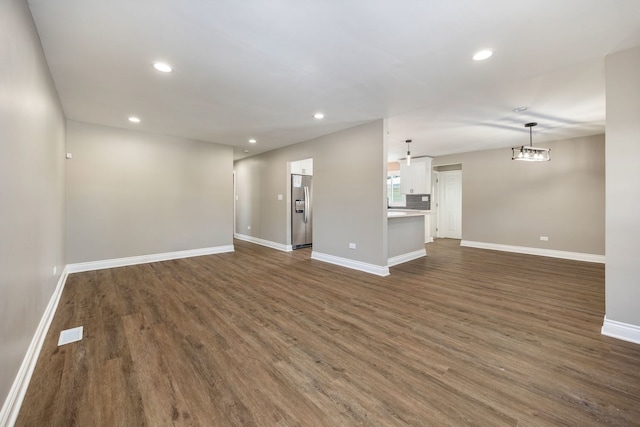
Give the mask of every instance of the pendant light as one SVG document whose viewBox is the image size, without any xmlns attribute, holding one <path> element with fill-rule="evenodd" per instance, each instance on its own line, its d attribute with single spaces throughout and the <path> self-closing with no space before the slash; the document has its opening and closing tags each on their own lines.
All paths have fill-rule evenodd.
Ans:
<svg viewBox="0 0 640 427">
<path fill-rule="evenodd" d="M 407 166 L 410 166 L 411 156 L 409 146 L 410 148 L 409 144 L 413 141 L 409 139 L 407 141 L 406 139 L 407 147 L 407 159 L 406 157 L 407 162 Z"/>
<path fill-rule="evenodd" d="M 528 146 L 512 147 L 512 160 L 529 161 L 550 161 L 550 149 L 544 148 L 533 147 L 532 142 L 532 128 L 538 124 L 536 122 L 532 122 L 524 125 L 524 126 L 529 128 L 530 132 L 530 145 Z"/>
</svg>

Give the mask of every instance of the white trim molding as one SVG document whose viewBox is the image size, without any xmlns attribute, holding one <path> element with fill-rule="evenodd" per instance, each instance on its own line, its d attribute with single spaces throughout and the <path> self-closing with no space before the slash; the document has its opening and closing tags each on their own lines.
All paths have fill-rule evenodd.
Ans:
<svg viewBox="0 0 640 427">
<path fill-rule="evenodd" d="M 536 248 L 517 246 L 462 240 L 460 246 L 501 251 L 549 257 L 596 263 L 605 263 L 605 256 L 601 255 L 575 252 L 564 251 Z"/>
<path fill-rule="evenodd" d="M 381 276 L 386 276 L 390 275 L 388 266 L 380 266 L 350 259 L 312 251 L 311 258 L 317 260 L 353 269 L 376 275 Z"/>
<path fill-rule="evenodd" d="M 605 316 L 601 332 L 603 335 L 638 344 L 640 344 L 640 326 L 620 322 L 609 319 Z"/>
<path fill-rule="evenodd" d="M 292 252 L 292 245 L 287 245 L 255 237 L 237 233 L 234 233 L 234 238 L 244 241 L 257 244 L 274 249 L 286 252 Z"/>
<path fill-rule="evenodd" d="M 162 261 L 223 253 L 234 252 L 234 245 L 226 245 L 221 246 L 172 252 L 146 255 L 104 260 L 70 264 L 66 265 L 68 273 L 73 273 L 89 271 L 134 265 Z"/>
<path fill-rule="evenodd" d="M 426 249 L 422 249 L 420 250 L 411 252 L 403 254 L 389 258 L 387 266 L 390 267 L 406 262 L 426 256 L 427 256 Z"/>
<path fill-rule="evenodd" d="M 60 277 L 26 353 L 18 372 L 0 412 L 0 426 L 13 426 L 16 421 L 23 401 L 25 396 L 42 347 L 46 336 L 53 319 L 69 273 L 66 266 Z"/>
</svg>

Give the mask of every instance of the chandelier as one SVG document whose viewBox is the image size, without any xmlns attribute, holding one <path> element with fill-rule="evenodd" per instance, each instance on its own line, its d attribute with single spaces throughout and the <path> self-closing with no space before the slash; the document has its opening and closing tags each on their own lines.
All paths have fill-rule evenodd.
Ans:
<svg viewBox="0 0 640 427">
<path fill-rule="evenodd" d="M 530 145 L 528 146 L 512 147 L 512 160 L 529 161 L 550 161 L 550 149 L 544 148 L 533 147 L 532 142 L 532 128 L 538 124 L 536 122 L 532 122 L 524 125 L 524 126 L 529 128 L 530 132 Z"/>
</svg>

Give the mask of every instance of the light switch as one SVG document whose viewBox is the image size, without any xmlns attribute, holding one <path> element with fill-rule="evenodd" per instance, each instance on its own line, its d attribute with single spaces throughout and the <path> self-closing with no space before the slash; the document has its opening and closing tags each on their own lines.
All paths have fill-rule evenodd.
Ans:
<svg viewBox="0 0 640 427">
<path fill-rule="evenodd" d="M 283 201 L 283 196 L 282 194 L 278 194 L 277 196 L 277 200 L 281 201 L 282 199 Z"/>
</svg>

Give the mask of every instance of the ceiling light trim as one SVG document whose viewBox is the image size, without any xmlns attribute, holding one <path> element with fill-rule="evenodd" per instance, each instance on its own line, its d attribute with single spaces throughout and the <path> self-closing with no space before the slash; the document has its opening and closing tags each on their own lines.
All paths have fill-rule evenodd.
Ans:
<svg viewBox="0 0 640 427">
<path fill-rule="evenodd" d="M 166 73 L 170 73 L 174 71 L 172 66 L 164 62 L 154 62 L 153 65 L 154 69 L 155 69 L 160 72 Z"/>
<path fill-rule="evenodd" d="M 474 61 L 483 61 L 492 57 L 494 53 L 492 49 L 484 49 L 477 51 L 472 57 Z"/>
</svg>

